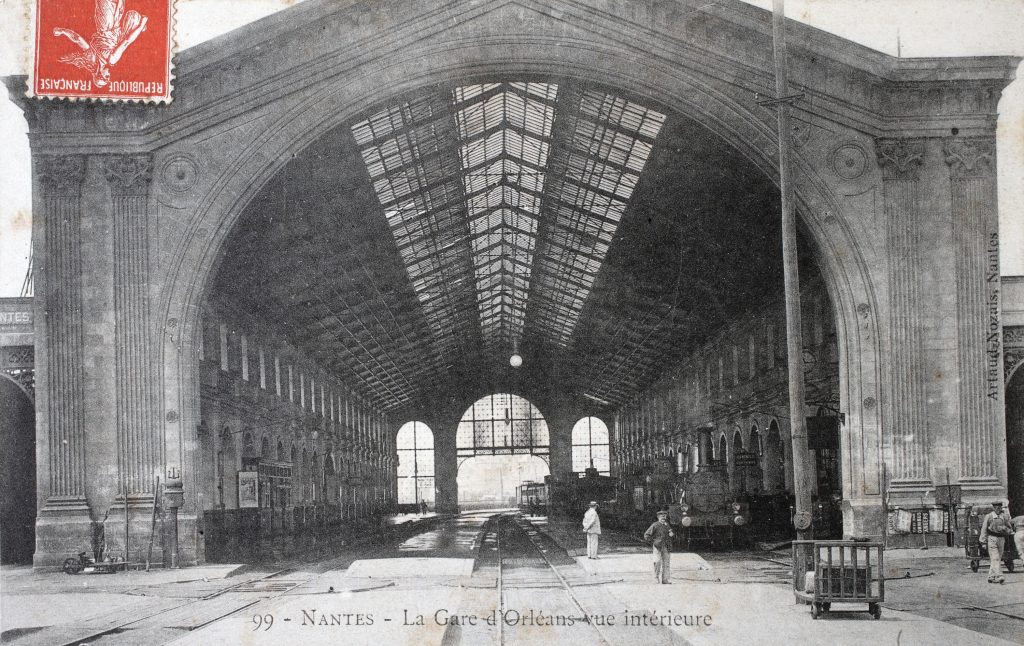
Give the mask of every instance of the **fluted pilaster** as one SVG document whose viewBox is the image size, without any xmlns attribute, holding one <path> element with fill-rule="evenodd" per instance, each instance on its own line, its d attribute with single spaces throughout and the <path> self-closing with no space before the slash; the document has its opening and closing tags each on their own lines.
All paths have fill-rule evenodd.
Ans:
<svg viewBox="0 0 1024 646">
<path fill-rule="evenodd" d="M 997 442 L 992 409 L 999 404 L 1000 364 L 999 246 L 996 225 L 995 141 L 991 138 L 956 138 L 945 141 L 943 154 L 950 169 L 953 236 L 956 251 L 957 349 L 960 425 L 960 464 L 961 480 L 973 480 L 985 487 L 997 480 L 996 459 Z"/>
<path fill-rule="evenodd" d="M 923 140 L 881 139 L 876 141 L 878 163 L 883 175 L 884 204 L 886 225 L 886 248 L 889 266 L 890 348 L 889 374 L 894 412 L 891 431 L 893 460 L 892 477 L 894 488 L 926 486 L 928 481 L 928 433 L 923 380 L 919 276 L 920 272 L 919 250 L 921 245 L 919 175 L 925 151 Z"/>
<path fill-rule="evenodd" d="M 82 336 L 81 187 L 86 168 L 86 157 L 78 155 L 39 157 L 37 171 L 43 194 L 45 237 L 45 299 L 46 317 L 47 417 L 49 464 L 49 488 L 42 512 L 84 512 L 88 510 L 85 498 L 85 440 L 84 369 Z"/>
<path fill-rule="evenodd" d="M 104 174 L 109 183 L 113 202 L 114 258 L 114 312 L 115 316 L 117 424 L 120 472 L 129 500 L 152 496 L 160 449 L 154 411 L 149 302 L 148 294 L 149 270 L 147 196 L 152 172 L 152 161 L 150 155 L 121 155 L 105 159 Z"/>
</svg>

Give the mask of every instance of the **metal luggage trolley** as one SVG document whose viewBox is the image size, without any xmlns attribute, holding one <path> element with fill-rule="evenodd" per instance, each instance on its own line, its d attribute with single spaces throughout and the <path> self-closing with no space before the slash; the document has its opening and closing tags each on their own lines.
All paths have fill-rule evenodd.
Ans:
<svg viewBox="0 0 1024 646">
<path fill-rule="evenodd" d="M 884 600 L 884 573 L 883 546 L 881 542 L 793 540 L 793 574 L 794 594 L 798 600 L 810 604 L 812 617 L 817 620 L 823 613 L 830 613 L 832 603 L 866 603 L 870 614 L 877 620 L 881 615 L 880 603 Z"/>
</svg>

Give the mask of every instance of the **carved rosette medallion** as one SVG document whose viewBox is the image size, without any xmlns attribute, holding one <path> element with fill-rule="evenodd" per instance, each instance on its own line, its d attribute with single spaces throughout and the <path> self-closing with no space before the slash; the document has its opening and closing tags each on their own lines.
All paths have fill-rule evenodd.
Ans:
<svg viewBox="0 0 1024 646">
<path fill-rule="evenodd" d="M 161 183 L 166 189 L 175 193 L 186 193 L 197 183 L 199 175 L 199 165 L 193 157 L 187 154 L 179 153 L 168 158 L 161 167 L 160 172 Z"/>
<path fill-rule="evenodd" d="M 876 151 L 878 163 L 885 179 L 896 179 L 917 180 L 919 176 L 919 171 L 922 164 L 925 151 L 923 140 L 903 139 L 878 139 L 876 143 Z"/>
<path fill-rule="evenodd" d="M 833 150 L 829 160 L 833 172 L 842 179 L 851 180 L 861 177 L 866 172 L 868 155 L 862 146 L 855 143 L 845 143 Z"/>
<path fill-rule="evenodd" d="M 104 174 L 110 185 L 114 195 L 129 196 L 140 196 L 146 194 L 152 177 L 152 156 L 148 154 L 135 154 L 133 155 L 118 155 L 105 160 L 103 168 Z"/>
</svg>

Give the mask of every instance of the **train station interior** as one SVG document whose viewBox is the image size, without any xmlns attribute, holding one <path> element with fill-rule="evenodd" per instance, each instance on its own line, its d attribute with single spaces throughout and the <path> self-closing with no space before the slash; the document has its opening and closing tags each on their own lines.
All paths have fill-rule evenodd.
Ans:
<svg viewBox="0 0 1024 646">
<path fill-rule="evenodd" d="M 6 80 L 32 131 L 35 204 L 33 228 L 34 295 L 0 303 L 4 437 L 4 563 L 32 564 L 36 576 L 58 571 L 77 553 L 154 565 L 197 598 L 223 598 L 223 613 L 265 593 L 371 590 L 374 580 L 392 580 L 414 617 L 409 567 L 431 591 L 461 577 L 449 605 L 483 617 L 494 604 L 476 585 L 511 586 L 499 608 L 527 608 L 534 586 L 562 585 L 554 616 L 611 608 L 625 598 L 668 604 L 631 588 L 636 567 L 648 576 L 650 551 L 638 537 L 665 510 L 683 581 L 751 583 L 778 591 L 794 529 L 793 417 L 806 423 L 811 532 L 816 539 L 868 540 L 895 551 L 890 571 L 916 579 L 929 567 L 908 554 L 922 546 L 962 552 L 973 525 L 1000 498 L 1019 516 L 1024 505 L 1024 281 L 999 275 L 994 136 L 998 99 L 1019 61 L 1009 57 L 897 59 L 795 22 L 789 25 L 792 73 L 799 81 L 793 123 L 796 249 L 804 396 L 802 410 L 791 411 L 777 140 L 772 94 L 771 13 L 737 2 L 622 3 L 611 0 L 454 3 L 443 11 L 409 1 L 344 4 L 308 0 L 178 55 L 174 102 L 166 106 L 39 102 L 20 97 L 21 76 Z M 604 643 L 728 643 L 731 628 L 699 630 L 710 597 L 678 612 L 686 632 L 646 622 L 633 632 L 587 624 Z M 275 617 L 311 626 L 308 643 L 328 638 L 335 618 L 289 602 L 253 620 L 260 640 Z M 611 559 L 588 564 L 577 526 L 591 500 L 598 502 Z M 119 643 L 117 633 L 89 620 L 89 631 L 4 632 L 27 643 Z M 488 643 L 493 630 L 434 625 L 439 643 Z M 225 626 L 211 609 L 176 620 L 209 641 Z M 537 636 L 517 621 L 499 639 L 525 644 Z M 174 641 L 167 622 L 153 628 L 151 644 Z M 617 592 L 580 592 L 594 582 L 620 585 Z M 247 583 L 227 596 L 217 591 L 241 574 Z M 739 565 L 728 554 L 766 552 Z M 978 622 L 937 617 L 971 631 Z M 918 637 L 943 635 L 938 621 Z"/>
</svg>

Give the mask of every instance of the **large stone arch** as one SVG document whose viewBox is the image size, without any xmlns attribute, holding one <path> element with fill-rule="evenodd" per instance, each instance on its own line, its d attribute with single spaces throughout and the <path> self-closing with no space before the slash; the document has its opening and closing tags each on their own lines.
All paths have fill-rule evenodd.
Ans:
<svg viewBox="0 0 1024 646">
<path fill-rule="evenodd" d="M 604 0 L 490 0 L 426 7 L 412 0 L 348 5 L 312 0 L 178 56 L 175 102 L 167 108 L 72 104 L 24 104 L 34 132 L 48 135 L 34 139 L 34 156 L 80 154 L 86 161 L 82 194 L 97 203 L 109 199 L 100 169 L 105 154 L 133 154 L 152 168 L 153 188 L 145 189 L 144 213 L 161 224 L 149 226 L 151 264 L 149 326 L 153 339 L 157 406 L 153 414 L 156 457 L 173 485 L 185 491 L 182 521 L 185 561 L 195 540 L 198 391 L 196 348 L 201 306 L 225 239 L 245 206 L 289 159 L 329 130 L 386 101 L 425 87 L 513 77 L 571 78 L 603 85 L 660 104 L 700 122 L 772 179 L 778 178 L 774 112 L 758 106 L 755 95 L 771 93 L 769 14 L 734 1 L 689 7 Z M 884 215 L 888 175 L 874 163 L 877 138 L 910 136 L 929 156 L 897 160 L 898 171 L 920 167 L 929 191 L 949 201 L 950 170 L 940 160 L 951 122 L 961 139 L 993 136 L 995 104 L 1016 63 L 1010 59 L 966 59 L 908 64 L 793 23 L 791 65 L 806 97 L 797 116 L 801 128 L 794 170 L 799 219 L 814 246 L 836 318 L 839 349 L 845 498 L 851 534 L 878 523 L 882 461 L 893 460 L 885 421 L 892 418 L 892 387 L 879 359 L 889 351 L 890 319 Z M 107 172 L 106 178 L 123 196 L 137 198 L 139 187 Z M 976 485 L 979 492 L 1005 478 L 1005 463 Z M 50 172 L 36 186 L 70 190 Z M 102 142 L 79 135 L 85 124 L 103 133 Z M 997 441 L 1003 432 L 1000 420 L 988 433 Z M 46 283 L 41 284 L 38 308 L 45 308 Z M 35 257 L 47 261 L 40 235 Z M 956 335 L 955 324 L 944 323 L 944 333 Z M 82 181 L 83 169 L 72 164 L 70 170 Z M 38 426 L 45 437 L 50 422 Z"/>
<path fill-rule="evenodd" d="M 187 237 L 175 256 L 163 330 L 172 319 L 180 320 L 182 339 L 195 334 L 196 315 L 208 280 L 217 266 L 217 251 L 246 204 L 289 158 L 322 134 L 401 92 L 376 85 L 353 97 L 351 88 L 334 88 L 290 109 L 226 170 L 194 210 Z M 844 356 L 860 356 L 859 366 L 845 366 L 846 394 L 851 389 L 867 394 L 850 402 L 870 397 L 881 401 L 875 356 L 879 353 L 875 306 L 870 306 L 861 322 L 851 317 L 861 303 L 873 303 L 877 298 L 858 242 L 842 224 L 845 214 L 831 191 L 812 166 L 812 160 L 799 159 L 797 193 L 801 220 L 815 242 L 837 313 L 845 315 L 839 323 Z M 666 67 L 657 74 L 641 78 L 598 66 L 601 61 L 625 59 L 633 50 L 619 46 L 595 53 L 591 45 L 581 51 L 580 66 L 573 69 L 575 78 L 597 82 L 647 96 L 702 122 L 758 165 L 764 172 L 777 176 L 773 133 L 769 121 L 679 69 Z M 420 60 L 420 76 L 400 86 L 405 89 L 498 76 L 514 77 L 537 72 L 538 61 L 486 63 L 491 49 L 505 50 L 507 45 L 484 40 L 473 43 L 483 60 L 466 70 L 453 70 L 442 55 L 435 58 L 433 69 L 422 70 L 430 52 L 407 51 L 398 68 Z M 170 338 L 165 345 L 165 406 L 182 412 L 182 429 L 190 429 L 188 405 L 193 358 L 166 351 L 177 349 Z M 847 429 L 866 437 L 877 462 L 880 440 L 878 417 L 850 411 Z M 873 473 L 860 490 L 873 495 L 880 490 L 879 474 Z M 438 43 L 430 48 L 443 53 L 449 45 Z M 536 41 L 528 56 L 539 57 Z M 554 57 L 546 65 L 560 65 Z"/>
</svg>

